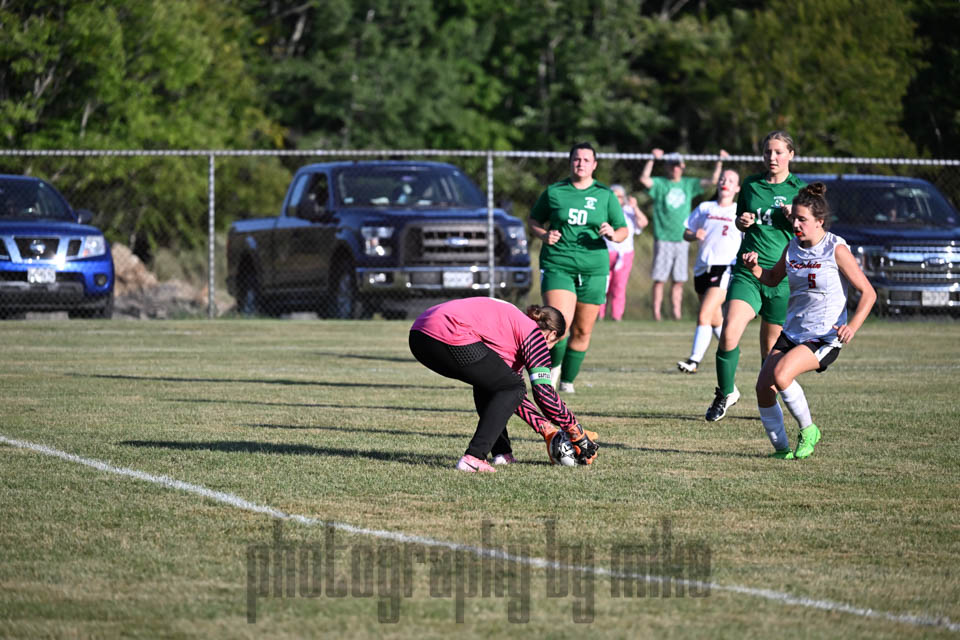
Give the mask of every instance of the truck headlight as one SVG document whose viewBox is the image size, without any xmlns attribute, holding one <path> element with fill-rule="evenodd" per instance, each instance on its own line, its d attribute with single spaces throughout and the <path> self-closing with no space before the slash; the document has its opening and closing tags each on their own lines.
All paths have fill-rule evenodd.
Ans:
<svg viewBox="0 0 960 640">
<path fill-rule="evenodd" d="M 361 233 L 364 240 L 364 250 L 367 256 L 383 257 L 391 255 L 392 251 L 392 247 L 384 244 L 383 241 L 392 237 L 394 231 L 394 227 L 384 226 L 371 226 L 367 227 L 361 227 Z"/>
<path fill-rule="evenodd" d="M 100 235 L 95 236 L 88 236 L 84 237 L 83 246 L 80 253 L 80 257 L 93 257 L 103 255 L 106 253 L 106 244 L 104 236 Z"/>
<path fill-rule="evenodd" d="M 522 225 L 510 225 L 506 227 L 506 240 L 509 247 L 511 255 L 523 255 L 527 253 L 527 246 L 528 244 L 524 226 Z"/>
</svg>

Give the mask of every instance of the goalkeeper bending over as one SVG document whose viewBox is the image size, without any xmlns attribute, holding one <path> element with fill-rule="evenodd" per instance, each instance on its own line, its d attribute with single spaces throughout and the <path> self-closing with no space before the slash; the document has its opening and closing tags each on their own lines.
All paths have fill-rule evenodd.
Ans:
<svg viewBox="0 0 960 640">
<path fill-rule="evenodd" d="M 531 305 L 525 314 L 510 303 L 487 297 L 474 297 L 442 303 L 426 310 L 412 325 L 409 338 L 411 353 L 425 366 L 441 375 L 473 385 L 474 402 L 479 416 L 476 431 L 456 469 L 468 472 L 495 472 L 486 457 L 492 453 L 494 465 L 515 463 L 506 424 L 514 412 L 546 440 L 549 455 L 562 441 L 553 442 L 555 438 L 569 439 L 578 464 L 591 464 L 597 453 L 596 434 L 584 431 L 551 385 L 549 350 L 565 332 L 565 319 L 554 307 Z M 527 397 L 521 371 L 525 367 L 529 372 L 535 406 Z"/>
</svg>

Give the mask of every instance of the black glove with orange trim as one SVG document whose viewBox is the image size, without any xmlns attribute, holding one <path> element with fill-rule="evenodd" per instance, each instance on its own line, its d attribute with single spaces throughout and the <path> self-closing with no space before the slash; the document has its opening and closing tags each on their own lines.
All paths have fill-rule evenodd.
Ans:
<svg viewBox="0 0 960 640">
<path fill-rule="evenodd" d="M 566 432 L 574 448 L 577 464 L 590 465 L 596 457 L 599 446 L 596 442 L 597 436 L 596 432 L 584 430 L 578 422 L 574 427 L 567 430 Z"/>
</svg>

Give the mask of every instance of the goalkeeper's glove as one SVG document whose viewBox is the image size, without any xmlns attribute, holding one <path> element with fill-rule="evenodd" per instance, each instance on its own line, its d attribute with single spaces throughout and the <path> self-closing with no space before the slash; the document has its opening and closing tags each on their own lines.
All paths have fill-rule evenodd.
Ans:
<svg viewBox="0 0 960 640">
<path fill-rule="evenodd" d="M 584 430 L 579 424 L 567 431 L 568 436 L 574 448 L 578 464 L 588 465 L 592 463 L 596 456 L 599 446 L 596 442 L 597 434 L 594 432 Z"/>
</svg>

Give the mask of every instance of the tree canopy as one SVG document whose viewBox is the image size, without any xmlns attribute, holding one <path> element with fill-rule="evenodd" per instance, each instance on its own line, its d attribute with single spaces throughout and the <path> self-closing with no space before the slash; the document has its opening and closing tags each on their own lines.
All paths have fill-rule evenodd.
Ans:
<svg viewBox="0 0 960 640">
<path fill-rule="evenodd" d="M 801 155 L 940 156 L 951 154 L 960 135 L 960 109 L 955 83 L 959 11 L 946 0 L 753 0 L 749 1 L 527 0 L 195 0 L 0 0 L 0 140 L 11 149 L 566 149 L 575 140 L 592 140 L 603 151 L 642 152 L 657 147 L 695 153 L 757 154 L 757 143 L 770 129 L 785 128 L 795 136 Z M 143 231 L 151 244 L 201 227 L 196 213 L 162 214 L 178 208 L 173 198 L 204 200 L 204 172 L 141 158 L 132 165 L 149 197 L 137 206 L 109 202 L 125 212 L 116 224 Z M 280 163 L 244 167 L 240 162 L 231 170 L 243 173 L 238 189 L 275 199 Z M 129 178 L 130 168 L 77 169 L 63 162 L 73 184 L 94 184 Z M 176 197 L 164 186 L 178 184 Z"/>
<path fill-rule="evenodd" d="M 944 0 L 843 0 L 645 3 L 640 0 L 531 0 L 522 4 L 500 0 L 177 0 L 8 0 L 0 2 L 0 137 L 12 148 L 401 148 L 556 149 L 585 137 L 610 150 L 643 151 L 655 146 L 707 153 L 721 147 L 748 152 L 769 128 L 792 130 L 806 153 L 883 155 L 945 152 L 960 128 L 953 77 L 959 12 Z"/>
</svg>

